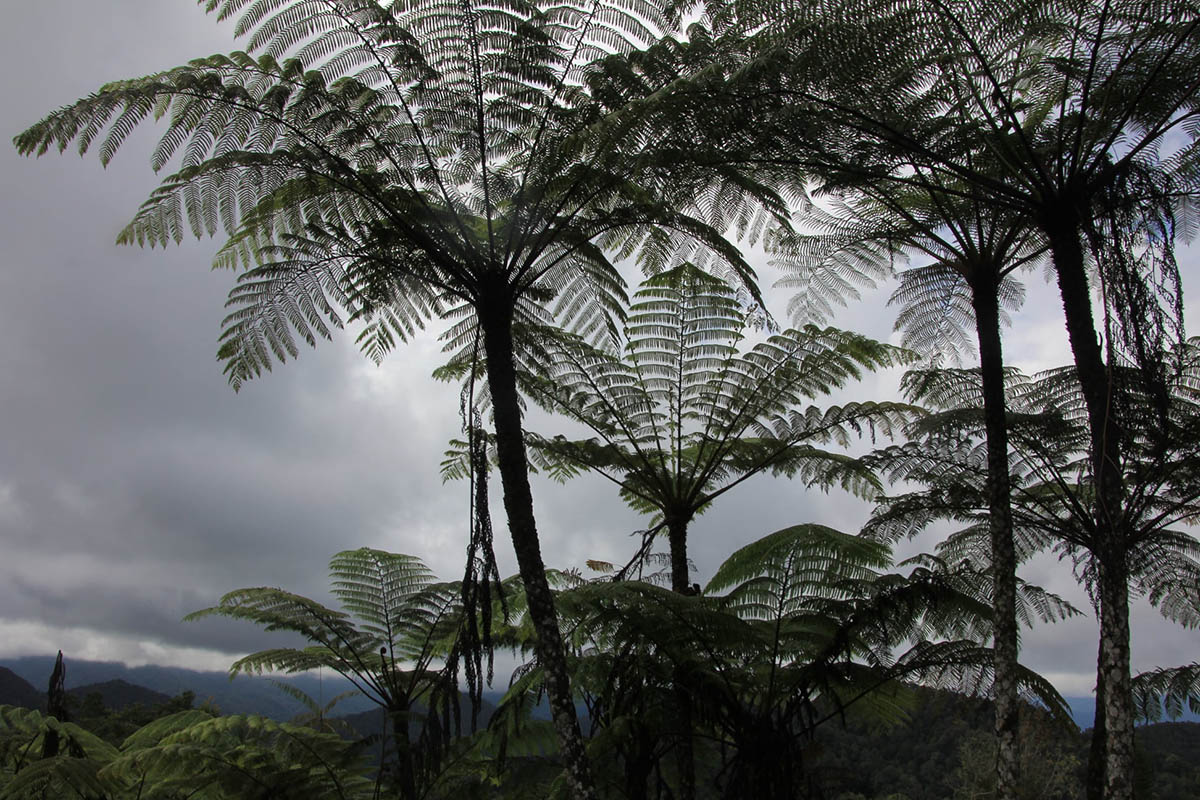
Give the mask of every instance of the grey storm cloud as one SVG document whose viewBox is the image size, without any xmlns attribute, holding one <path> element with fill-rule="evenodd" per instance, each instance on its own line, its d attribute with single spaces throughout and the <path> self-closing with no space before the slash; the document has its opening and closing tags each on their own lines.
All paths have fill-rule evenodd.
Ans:
<svg viewBox="0 0 1200 800">
<path fill-rule="evenodd" d="M 214 356 L 225 296 L 236 276 L 207 269 L 219 239 L 154 251 L 114 246 L 116 235 L 157 182 L 148 165 L 153 132 L 138 132 L 105 171 L 93 155 L 20 159 L 10 145 L 0 146 L 0 546 L 0 621 L 35 623 L 53 632 L 79 627 L 115 637 L 238 654 L 265 645 L 256 630 L 215 620 L 184 626 L 179 618 L 242 585 L 277 585 L 325 599 L 325 563 L 336 550 L 367 545 L 418 555 L 447 580 L 461 575 L 467 520 L 466 486 L 442 483 L 437 469 L 448 440 L 459 432 L 458 389 L 429 378 L 441 359 L 437 324 L 376 367 L 356 352 L 350 331 L 232 393 Z M 8 7 L 0 34 L 0 126 L 9 138 L 53 109 L 93 90 L 105 81 L 152 72 L 198 56 L 235 49 L 231 25 L 218 25 L 190 0 L 45 0 Z M 751 481 L 721 499 L 693 527 L 692 554 L 702 582 L 733 549 L 781 527 L 811 520 L 854 531 L 868 516 L 870 505 L 840 493 L 809 493 L 801 485 L 763 478 Z M 547 563 L 558 567 L 582 566 L 585 558 L 624 562 L 638 546 L 634 532 L 648 524 L 623 506 L 611 484 L 591 476 L 562 486 L 538 477 L 533 489 Z M 1052 289 L 1032 276 L 1029 302 L 1005 342 L 1012 359 L 1032 370 L 1060 364 L 1066 352 Z M 1074 674 L 1083 685 L 1094 668 L 1095 630 L 1090 618 L 1057 631 L 1027 633 L 1025 661 L 1049 672 Z M 1146 622 L 1134 631 L 1136 650 L 1155 664 L 1195 660 L 1196 632 Z M 892 313 L 882 307 L 886 292 L 841 314 L 835 324 L 887 338 Z M 848 393 L 855 399 L 880 399 L 896 390 L 896 374 L 871 377 Z M 1049 561 L 1038 568 L 1059 587 L 1074 587 L 1068 566 Z M 515 570 L 496 501 L 497 549 L 503 571 Z M 549 436 L 567 427 L 543 415 L 532 415 L 530 426 Z M 24 643 L 11 640 L 0 645 L 0 656 L 21 651 Z M 1195 279 L 1195 259 L 1188 261 L 1188 287 Z"/>
</svg>

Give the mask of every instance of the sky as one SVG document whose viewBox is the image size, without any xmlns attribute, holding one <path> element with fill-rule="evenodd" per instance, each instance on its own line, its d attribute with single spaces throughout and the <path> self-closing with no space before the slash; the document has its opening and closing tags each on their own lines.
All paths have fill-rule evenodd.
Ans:
<svg viewBox="0 0 1200 800">
<path fill-rule="evenodd" d="M 442 360 L 437 325 L 375 366 L 356 351 L 350 331 L 232 392 L 215 357 L 223 303 L 235 276 L 208 268 L 220 240 L 191 241 L 164 251 L 115 246 L 117 234 L 158 181 L 148 165 L 154 135 L 149 127 L 132 136 L 106 170 L 93 154 L 20 158 L 10 138 L 52 110 L 89 93 L 106 81 L 141 75 L 236 47 L 230 23 L 219 24 L 190 0 L 45 0 L 8 7 L 0 34 L 0 370 L 0 658 L 65 650 L 67 657 L 225 669 L 235 656 L 279 643 L 254 628 L 217 620 L 183 623 L 181 618 L 235 588 L 269 584 L 325 600 L 329 556 L 360 545 L 417 555 L 446 580 L 461 576 L 467 532 L 467 485 L 442 483 L 438 468 L 448 441 L 460 432 L 458 388 L 429 377 Z M 796 484 L 765 478 L 751 481 L 725 496 L 691 528 L 691 554 L 702 583 L 734 549 L 787 525 L 815 521 L 853 532 L 866 520 L 871 507 L 842 494 L 811 492 Z M 602 479 L 584 478 L 563 486 L 534 478 L 536 512 L 546 563 L 560 568 L 583 567 L 586 559 L 626 562 L 639 542 L 629 534 L 645 526 Z M 1096 626 L 1089 616 L 1024 632 L 1022 661 L 1048 676 L 1065 695 L 1088 694 L 1094 683 Z M 1054 287 L 1033 275 L 1028 300 L 1004 338 L 1008 361 L 1030 372 L 1068 362 Z M 1141 601 L 1133 609 L 1134 670 L 1200 660 L 1200 634 L 1169 624 Z M 880 290 L 838 315 L 833 324 L 888 339 L 894 315 Z M 1047 557 L 1029 564 L 1022 576 L 1088 607 L 1067 566 Z M 859 400 L 894 397 L 899 374 L 874 375 L 847 394 Z M 493 506 L 502 574 L 516 571 L 498 500 Z M 541 415 L 528 425 L 546 435 L 570 430 L 566 423 Z M 1183 251 L 1186 290 L 1196 283 L 1200 253 Z M 773 291 L 768 301 L 781 317 L 788 297 Z M 757 255 L 764 287 L 775 276 Z M 932 542 L 904 545 L 903 556 Z"/>
</svg>

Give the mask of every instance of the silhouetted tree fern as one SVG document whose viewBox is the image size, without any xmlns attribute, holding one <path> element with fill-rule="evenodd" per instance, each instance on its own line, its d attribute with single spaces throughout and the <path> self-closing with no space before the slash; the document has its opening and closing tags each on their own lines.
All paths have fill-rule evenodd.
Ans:
<svg viewBox="0 0 1200 800">
<path fill-rule="evenodd" d="M 384 3 L 368 0 L 208 0 L 206 8 L 233 19 L 247 51 L 199 59 L 163 73 L 113 83 L 55 113 L 15 138 L 22 154 L 95 146 L 105 164 L 143 121 L 162 120 L 166 129 L 151 157 L 155 170 L 179 163 L 142 207 L 119 241 L 153 246 L 223 230 L 229 237 L 215 263 L 245 269 L 231 293 L 219 354 L 234 387 L 350 322 L 362 327 L 358 340 L 368 356 L 379 359 L 433 318 L 467 319 L 480 338 L 495 426 L 500 473 L 509 527 L 548 675 L 553 712 L 576 796 L 592 796 L 533 512 L 514 367 L 518 355 L 513 326 L 556 322 L 602 337 L 623 300 L 622 281 L 609 258 L 639 254 L 647 270 L 663 268 L 681 246 L 711 252 L 753 292 L 753 271 L 708 218 L 750 216 L 746 188 L 771 199 L 729 163 L 717 170 L 639 135 L 643 129 L 593 101 L 587 66 L 599 58 L 642 48 L 678 25 L 672 7 L 639 1 L 565 3 L 525 0 L 496 4 L 442 0 Z"/>
</svg>

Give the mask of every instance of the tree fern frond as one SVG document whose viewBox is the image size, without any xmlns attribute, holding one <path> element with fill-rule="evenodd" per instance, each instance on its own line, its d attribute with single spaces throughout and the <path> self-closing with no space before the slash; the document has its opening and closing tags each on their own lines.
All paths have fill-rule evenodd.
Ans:
<svg viewBox="0 0 1200 800">
<path fill-rule="evenodd" d="M 123 754 L 102 770 L 104 777 L 123 779 L 164 793 L 214 791 L 223 796 L 245 796 L 257 793 L 280 793 L 292 797 L 367 797 L 371 787 L 361 750 L 336 735 L 256 717 L 225 716 L 196 721 L 147 746 Z"/>
<path fill-rule="evenodd" d="M 1138 675 L 1133 678 L 1134 703 L 1139 717 L 1147 722 L 1158 722 L 1165 715 L 1167 719 L 1175 720 L 1182 716 L 1185 710 L 1191 713 L 1200 712 L 1200 664 L 1194 663 L 1178 667 L 1156 669 Z"/>
</svg>

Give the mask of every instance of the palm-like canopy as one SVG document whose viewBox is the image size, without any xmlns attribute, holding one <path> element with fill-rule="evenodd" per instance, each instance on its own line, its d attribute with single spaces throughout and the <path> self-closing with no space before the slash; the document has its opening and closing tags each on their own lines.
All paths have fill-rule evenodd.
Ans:
<svg viewBox="0 0 1200 800">
<path fill-rule="evenodd" d="M 599 57 L 645 45 L 672 23 L 653 3 L 561 5 L 526 1 L 505 5 L 417 2 L 382 4 L 365 0 L 304 2 L 230 0 L 211 4 L 224 17 L 241 14 L 236 32 L 248 36 L 247 51 L 208 58 L 146 78 L 113 83 L 26 131 L 15 141 L 25 154 L 76 143 L 82 152 L 97 144 L 106 164 L 136 125 L 151 117 L 169 121 L 151 160 L 155 170 L 180 162 L 120 236 L 120 241 L 154 245 L 223 229 L 231 237 L 216 259 L 219 266 L 250 265 L 230 299 L 221 353 L 234 386 L 296 351 L 296 337 L 311 342 L 351 319 L 367 323 L 361 339 L 368 353 L 378 357 L 451 304 L 522 304 L 522 312 L 545 318 L 536 303 L 555 298 L 568 318 L 610 310 L 620 295 L 620 281 L 604 253 L 609 246 L 630 253 L 648 236 L 659 246 L 646 252 L 662 258 L 672 237 L 695 236 L 743 266 L 737 254 L 714 231 L 655 195 L 668 171 L 645 142 L 624 141 L 598 117 L 583 83 L 586 65 Z"/>
<path fill-rule="evenodd" d="M 975 689 L 989 672 L 990 650 L 977 644 L 990 633 L 989 582 L 979 571 L 953 572 L 931 557 L 905 566 L 904 573 L 892 572 L 888 546 L 818 525 L 798 525 L 773 533 L 733 553 L 718 569 L 700 597 L 688 596 L 636 581 L 598 581 L 578 586 L 560 596 L 578 650 L 576 672 L 596 725 L 591 747 L 615 747 L 643 785 L 651 770 L 636 771 L 660 757 L 678 723 L 672 695 L 680 681 L 692 697 L 699 741 L 713 743 L 711 779 L 723 796 L 804 796 L 807 744 L 814 730 L 858 703 L 895 716 L 903 680 Z M 1061 618 L 1070 608 L 1033 590 L 1021 594 L 1022 609 L 1046 619 Z M 1060 711 L 1063 705 L 1046 681 L 1023 670 L 1023 686 Z"/>
<path fill-rule="evenodd" d="M 1129 493 L 1124 548 L 1133 590 L 1147 597 L 1166 617 L 1192 628 L 1200 624 L 1200 546 L 1187 527 L 1200 513 L 1200 453 L 1194 431 L 1200 420 L 1196 394 L 1197 341 L 1186 346 L 1173 379 L 1170 412 L 1165 420 L 1157 414 L 1154 398 L 1126 394 L 1138 403 L 1125 411 L 1122 475 Z M 1029 379 L 1010 369 L 1010 473 L 1014 482 L 1014 517 L 1021 559 L 1049 547 L 1073 559 L 1095 597 L 1099 578 L 1095 558 L 1101 544 L 1094 505 L 1100 501 L 1090 459 L 1086 412 L 1079 387 L 1069 369 L 1060 369 Z M 987 502 L 978 374 L 970 371 L 940 370 L 912 373 L 906 382 L 911 398 L 939 407 L 939 412 L 919 422 L 912 442 L 882 450 L 876 457 L 893 478 L 921 484 L 926 488 L 894 498 L 880 507 L 868 528 L 875 536 L 891 539 L 913 534 L 937 518 L 948 518 L 966 525 L 944 542 L 942 553 L 948 559 L 986 563 L 988 551 L 981 544 Z"/>
<path fill-rule="evenodd" d="M 1190 627 L 1200 626 L 1200 544 L 1189 528 L 1200 513 L 1200 395 L 1195 391 L 1200 374 L 1200 341 L 1192 339 L 1174 353 L 1174 368 L 1169 376 L 1167 406 L 1163 410 L 1159 398 L 1146 393 L 1135 368 L 1127 366 L 1115 370 L 1114 380 L 1128 384 L 1120 393 L 1122 429 L 1120 472 L 1126 493 L 1121 545 L 1134 593 L 1144 595 L 1168 618 Z M 1100 580 L 1098 559 L 1109 543 L 1093 506 L 1102 501 L 1089 449 L 1085 401 L 1070 369 L 1052 371 L 1022 387 L 1016 403 L 1029 411 L 1049 415 L 1053 437 L 1039 424 L 1018 432 L 1017 449 L 1031 487 L 1021 492 L 1027 524 L 1050 536 L 1059 536 L 1064 551 L 1075 558 L 1084 577 L 1095 586 Z"/>
<path fill-rule="evenodd" d="M 1143 594 L 1167 617 L 1193 628 L 1200 622 L 1200 548 L 1188 527 L 1199 511 L 1200 483 L 1197 479 L 1195 376 L 1195 343 L 1180 351 L 1167 387 L 1169 398 L 1164 414 L 1161 399 L 1145 392 L 1140 372 L 1128 366 L 1116 371 L 1114 379 L 1128 382 L 1119 393 L 1123 461 L 1116 465 L 1126 494 L 1120 537 L 1102 523 L 1104 498 L 1094 466 L 1091 434 L 1085 402 L 1073 369 L 1061 370 L 1026 384 L 1019 376 L 1009 375 L 1014 388 L 1011 406 L 1023 415 L 1010 419 L 1016 539 L 1024 555 L 1050 546 L 1073 558 L 1099 612 L 1101 640 L 1097 672 L 1097 697 L 1120 701 L 1132 714 L 1144 714 L 1165 695 L 1170 703 L 1195 694 L 1195 669 L 1190 667 L 1131 680 L 1128 668 L 1129 629 L 1127 619 L 1128 594 Z M 931 519 L 948 517 L 968 524 L 966 528 L 948 541 L 948 557 L 979 557 L 979 516 L 985 507 L 981 454 L 977 451 L 980 426 L 977 381 L 961 374 L 950 380 L 923 381 L 924 392 L 948 411 L 929 420 L 931 434 L 912 444 L 897 462 L 897 476 L 927 485 L 929 489 L 896 499 L 876 521 L 880 531 L 896 534 L 921 527 Z M 1116 601 L 1106 591 L 1105 561 L 1116 547 L 1126 578 L 1120 602 L 1126 610 L 1125 624 L 1114 630 L 1104 611 Z M 1099 788 L 1098 766 L 1108 737 L 1093 734 L 1092 791 Z M 1105 666 L 1116 648 L 1125 648 L 1125 668 L 1116 670 Z M 1096 732 L 1105 730 L 1109 713 L 1099 701 Z"/>
<path fill-rule="evenodd" d="M 904 404 L 862 401 L 823 409 L 806 403 L 859 378 L 863 372 L 905 363 L 905 351 L 835 328 L 788 329 L 745 348 L 750 316 L 729 285 L 687 265 L 647 280 L 636 294 L 625 329 L 625 349 L 620 355 L 594 349 L 577 339 L 558 339 L 545 344 L 549 358 L 544 378 L 528 375 L 528 393 L 538 402 L 589 427 L 598 437 L 574 442 L 561 437 L 530 440 L 541 458 L 567 472 L 592 469 L 618 485 L 625 500 L 638 511 L 657 515 L 669 535 L 674 590 L 688 589 L 686 538 L 689 523 L 716 498 L 764 470 L 802 477 L 809 485 L 838 486 L 867 495 L 879 488 L 874 476 L 853 457 L 821 447 L 830 443 L 843 445 L 866 429 L 887 435 L 916 411 Z"/>
<path fill-rule="evenodd" d="M 1180 278 L 1173 256 L 1175 230 L 1194 228 L 1191 209 L 1200 180 L 1195 119 L 1200 110 L 1200 7 L 1191 0 L 1021 0 L 1010 2 L 868 0 L 780 3 L 743 0 L 720 20 L 760 30 L 737 95 L 769 113 L 758 115 L 739 139 L 761 145 L 764 159 L 817 174 L 827 186 L 852 188 L 870 183 L 951 187 L 998 213 L 1012 213 L 1041 232 L 1052 256 L 1064 308 L 1066 325 L 1088 413 L 1094 469 L 1106 500 L 1096 506 L 1112 545 L 1099 557 L 1102 621 L 1109 644 L 1100 652 L 1113 679 L 1107 703 L 1111 720 L 1104 761 L 1093 759 L 1093 784 L 1117 799 L 1131 796 L 1133 714 L 1128 698 L 1127 579 L 1122 553 L 1124 488 L 1120 485 L 1119 419 L 1107 412 L 1116 386 L 1095 322 L 1103 319 L 1105 348 L 1121 352 L 1163 396 L 1165 353 L 1181 334 Z M 1089 266 L 1103 281 L 1104 315 L 1093 314 Z M 725 136 L 740 112 L 731 109 L 720 132 Z"/>
<path fill-rule="evenodd" d="M 461 623 L 460 585 L 436 582 L 427 567 L 416 557 L 363 548 L 336 554 L 331 561 L 332 592 L 345 610 L 335 610 L 308 598 L 278 588 L 258 587 L 229 591 L 216 606 L 192 613 L 188 620 L 216 615 L 253 622 L 268 630 L 291 631 L 311 642 L 304 648 L 273 648 L 246 655 L 231 666 L 231 676 L 241 672 L 279 671 L 293 673 L 328 667 L 346 677 L 360 692 L 387 711 L 396 743 L 403 796 L 416 798 L 419 785 L 431 776 L 419 772 L 435 768 L 451 733 L 439 724 L 439 711 L 457 707 L 457 683 L 454 671 L 454 652 Z M 409 721 L 419 701 L 428 711 L 415 749 L 409 740 Z"/>
<path fill-rule="evenodd" d="M 1016 214 L 998 212 L 956 184 L 934 184 L 935 177 L 918 170 L 923 179 L 921 188 L 886 181 L 859 187 L 857 197 L 839 202 L 828 212 L 817 208 L 807 218 L 817 223 L 816 233 L 779 232 L 773 239 L 775 260 L 788 270 L 785 284 L 808 290 L 791 302 L 795 313 L 824 312 L 853 289 L 852 281 L 871 281 L 887 261 L 913 252 L 922 263 L 901 273 L 891 301 L 901 307 L 895 325 L 904 332 L 903 343 L 940 358 L 978 349 L 987 447 L 987 489 L 991 543 L 990 565 L 995 583 L 995 729 L 997 737 L 997 768 L 1001 785 L 1016 786 L 1019 769 L 1017 741 L 1019 709 L 1016 678 L 1019 643 L 1015 610 L 1017 582 L 1011 506 L 1001 330 L 1008 309 L 1020 304 L 1024 291 L 1011 275 L 1037 258 L 1044 247 L 1032 226 Z"/>
<path fill-rule="evenodd" d="M 1166 617 L 1191 628 L 1200 625 L 1200 547 L 1189 527 L 1200 511 L 1196 425 L 1200 424 L 1200 408 L 1196 401 L 1196 342 L 1175 353 L 1165 416 L 1159 399 L 1137 389 L 1142 379 L 1132 366 L 1118 370 L 1114 376 L 1129 383 L 1118 395 L 1123 398 L 1119 471 L 1126 494 L 1120 551 L 1121 563 L 1129 576 L 1127 593 L 1145 596 Z M 1061 369 L 1030 380 L 1010 371 L 1010 438 L 1016 541 L 1020 558 L 1050 547 L 1073 560 L 1099 611 L 1104 610 L 1102 555 L 1113 547 L 1112 532 L 1097 522 L 1103 498 L 1094 469 L 1086 406 L 1073 369 Z M 915 377 L 910 388 L 943 410 L 920 423 L 925 429 L 919 440 L 887 451 L 884 457 L 895 477 L 926 485 L 925 489 L 896 498 L 884 505 L 869 527 L 884 537 L 911 534 L 935 519 L 951 519 L 965 525 L 942 545 L 944 558 L 986 560 L 983 518 L 987 509 L 978 376 L 968 372 L 931 372 Z M 1126 699 L 1140 715 L 1157 714 L 1164 696 L 1170 708 L 1196 696 L 1196 669 L 1192 666 L 1154 672 L 1134 679 Z M 1105 669 L 1102 658 L 1097 673 L 1098 695 L 1122 677 Z M 1103 639 L 1109 632 L 1101 618 L 1101 650 L 1111 646 Z M 1105 708 L 1098 706 L 1097 726 L 1105 725 Z M 1095 737 L 1092 748 L 1102 747 L 1103 737 Z"/>
<path fill-rule="evenodd" d="M 1009 323 L 1007 312 L 1020 308 L 1026 292 L 1014 274 L 1037 263 L 1044 255 L 1045 243 L 1028 224 L 1013 215 L 997 214 L 977 200 L 956 195 L 952 188 L 927 184 L 923 189 L 886 185 L 858 187 L 854 193 L 830 192 L 798 216 L 803 229 L 775 228 L 766 237 L 771 263 L 785 273 L 774 286 L 794 293 L 787 308 L 795 324 L 820 323 L 834 315 L 837 307 L 860 297 L 858 286 L 873 288 L 891 276 L 899 282 L 889 302 L 899 309 L 894 327 L 902 334 L 901 345 L 919 353 L 958 363 L 980 350 L 973 298 L 975 285 L 993 283 L 999 323 Z"/>
<path fill-rule="evenodd" d="M 622 283 L 607 254 L 643 254 L 647 268 L 659 268 L 683 240 L 716 252 L 751 287 L 753 274 L 735 249 L 699 216 L 689 215 L 695 197 L 729 202 L 730 195 L 711 192 L 713 170 L 687 175 L 689 161 L 632 132 L 630 120 L 610 120 L 590 97 L 587 65 L 598 58 L 643 47 L 676 24 L 660 4 L 633 0 L 564 3 L 524 0 L 499 4 L 442 0 L 209 0 L 207 9 L 237 20 L 237 34 L 247 37 L 247 51 L 202 59 L 146 78 L 117 82 L 51 115 L 15 139 L 21 153 L 96 147 L 107 162 L 137 125 L 150 118 L 167 122 L 151 163 L 157 170 L 178 162 L 123 233 L 121 241 L 154 245 L 222 229 L 230 236 L 216 264 L 248 267 L 231 293 L 219 352 L 234 387 L 351 321 L 362 325 L 359 341 L 368 355 L 378 359 L 434 316 L 470 320 L 451 334 L 463 346 L 478 345 L 486 357 L 510 530 L 549 667 L 555 716 L 580 793 L 587 794 L 577 730 L 533 517 L 513 369 L 513 322 L 558 322 L 601 335 L 622 298 Z"/>
</svg>

